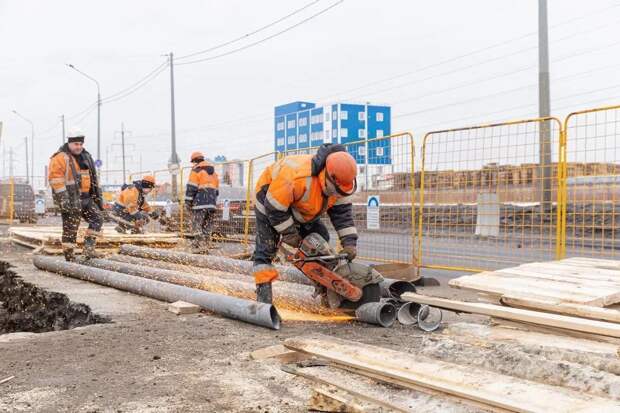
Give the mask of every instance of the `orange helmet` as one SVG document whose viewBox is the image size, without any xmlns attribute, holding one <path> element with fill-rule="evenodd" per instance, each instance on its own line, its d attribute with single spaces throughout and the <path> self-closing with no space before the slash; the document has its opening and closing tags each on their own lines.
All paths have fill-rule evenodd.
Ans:
<svg viewBox="0 0 620 413">
<path fill-rule="evenodd" d="M 148 188 L 149 187 L 151 188 L 155 186 L 155 178 L 151 175 L 145 175 L 147 176 L 143 176 L 142 181 L 143 186 Z"/>
<path fill-rule="evenodd" d="M 204 155 L 202 152 L 198 151 L 193 151 L 190 157 L 190 162 L 200 162 L 200 161 L 204 160 Z"/>
<path fill-rule="evenodd" d="M 341 195 L 345 196 L 353 194 L 355 192 L 356 188 L 357 164 L 354 158 L 347 152 L 343 151 L 341 151 L 328 154 L 326 161 L 326 177 L 335 184 L 336 188 Z"/>
</svg>

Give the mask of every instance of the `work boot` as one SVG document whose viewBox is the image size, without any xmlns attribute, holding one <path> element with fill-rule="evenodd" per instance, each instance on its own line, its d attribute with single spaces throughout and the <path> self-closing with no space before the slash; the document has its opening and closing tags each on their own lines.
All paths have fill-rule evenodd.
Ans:
<svg viewBox="0 0 620 413">
<path fill-rule="evenodd" d="M 96 251 L 95 247 L 96 245 L 96 238 L 94 237 L 85 237 L 84 242 L 83 250 L 85 258 L 88 259 L 101 258 L 104 256 L 100 252 Z"/>
<path fill-rule="evenodd" d="M 125 234 L 126 232 L 124 228 L 123 228 L 119 225 L 118 225 L 114 228 L 115 230 L 115 231 L 121 234 Z"/>
<path fill-rule="evenodd" d="M 265 303 L 268 304 L 272 304 L 272 284 L 270 282 L 266 283 L 257 284 L 256 288 L 257 302 Z"/>
<path fill-rule="evenodd" d="M 63 247 L 62 249 L 64 257 L 67 262 L 71 262 L 75 261 L 74 247 Z"/>
</svg>

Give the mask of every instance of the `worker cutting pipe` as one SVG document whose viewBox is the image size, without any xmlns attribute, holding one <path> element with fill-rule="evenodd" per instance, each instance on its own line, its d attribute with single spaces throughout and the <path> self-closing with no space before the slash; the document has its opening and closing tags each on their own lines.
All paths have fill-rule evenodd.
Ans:
<svg viewBox="0 0 620 413">
<path fill-rule="evenodd" d="M 140 234 L 144 232 L 144 225 L 148 222 L 149 218 L 155 219 L 159 219 L 159 212 L 153 209 L 147 202 L 146 197 L 155 187 L 155 178 L 151 175 L 146 175 L 140 180 L 136 180 L 132 184 L 124 186 L 117 198 L 114 205 L 111 217 L 118 224 L 115 229 L 118 233 L 125 233 L 129 231 L 133 234 Z"/>
<path fill-rule="evenodd" d="M 378 300 L 378 283 L 383 277 L 371 270 L 349 277 L 354 272 L 351 265 L 340 265 L 341 260 L 349 263 L 356 257 L 358 234 L 354 224 L 351 197 L 357 189 L 357 163 L 342 144 L 322 144 L 314 155 L 294 155 L 285 157 L 266 168 L 261 175 L 255 188 L 256 194 L 255 210 L 256 218 L 256 246 L 253 256 L 253 273 L 256 285 L 257 302 L 272 303 L 272 282 L 278 278 L 278 272 L 272 263 L 281 243 L 293 248 L 298 252 L 290 256 L 297 266 L 325 292 L 333 295 L 334 291 L 348 299 L 359 300 L 361 295 L 360 290 L 368 284 L 373 284 L 374 299 Z M 329 231 L 320 218 L 326 212 L 336 231 L 342 247 L 340 254 L 323 255 L 329 248 Z M 320 264 L 304 267 L 306 261 Z M 309 258 L 311 249 L 316 257 Z M 328 287 L 339 284 L 342 288 Z"/>
</svg>

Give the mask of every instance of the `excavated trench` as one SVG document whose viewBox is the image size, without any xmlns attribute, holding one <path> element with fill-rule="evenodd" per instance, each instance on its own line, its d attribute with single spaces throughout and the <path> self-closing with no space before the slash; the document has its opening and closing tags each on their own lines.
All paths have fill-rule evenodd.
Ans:
<svg viewBox="0 0 620 413">
<path fill-rule="evenodd" d="M 47 291 L 25 281 L 11 269 L 7 262 L 0 261 L 0 334 L 18 332 L 44 332 L 65 330 L 96 323 L 102 323 L 110 321 L 93 313 L 88 305 L 71 302 L 65 294 Z"/>
</svg>

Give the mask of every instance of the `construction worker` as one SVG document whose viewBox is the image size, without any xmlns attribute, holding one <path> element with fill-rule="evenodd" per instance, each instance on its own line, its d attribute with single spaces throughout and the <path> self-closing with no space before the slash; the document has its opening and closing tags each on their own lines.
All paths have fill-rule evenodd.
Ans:
<svg viewBox="0 0 620 413">
<path fill-rule="evenodd" d="M 155 186 L 155 180 L 153 176 L 147 175 L 140 180 L 134 181 L 132 184 L 124 186 L 117 198 L 113 208 L 112 217 L 118 224 L 115 229 L 118 233 L 125 233 L 129 230 L 134 234 L 143 233 L 143 227 L 150 218 L 155 219 L 159 219 L 159 212 L 151 207 L 148 203 L 145 198 L 152 190 Z"/>
<path fill-rule="evenodd" d="M 185 196 L 185 204 L 187 209 L 191 214 L 191 219 L 194 237 L 192 247 L 192 252 L 197 253 L 203 253 L 207 252 L 210 245 L 212 227 L 216 210 L 217 200 L 219 193 L 219 178 L 213 166 L 206 161 L 203 153 L 198 151 L 191 154 L 190 159 L 193 166 L 188 179 Z"/>
<path fill-rule="evenodd" d="M 287 156 L 268 167 L 261 175 L 255 188 L 256 194 L 255 212 L 256 218 L 256 245 L 253 257 L 254 262 L 253 273 L 256 285 L 257 302 L 272 303 L 272 292 L 271 283 L 279 276 L 272 263 L 280 242 L 297 248 L 305 237 L 311 233 L 317 233 L 329 241 L 329 231 L 320 219 L 324 212 L 327 213 L 339 237 L 343 252 L 349 261 L 353 260 L 357 253 L 357 233 L 353 220 L 351 196 L 356 190 L 357 165 L 355 159 L 348 153 L 343 145 L 325 144 L 320 147 L 315 155 L 299 155 Z"/>
<path fill-rule="evenodd" d="M 101 212 L 103 208 L 102 192 L 99 186 L 95 165 L 91 155 L 83 147 L 85 136 L 80 130 L 72 130 L 67 137 L 67 142 L 52 155 L 49 165 L 48 180 L 53 192 L 53 200 L 61 212 L 63 226 L 62 239 L 62 248 L 66 261 L 74 261 L 74 250 L 76 246 L 77 234 L 81 217 L 89 224 L 84 239 L 84 254 L 88 259 L 101 256 L 95 251 L 97 237 L 100 233 L 103 223 L 103 217 Z"/>
</svg>

